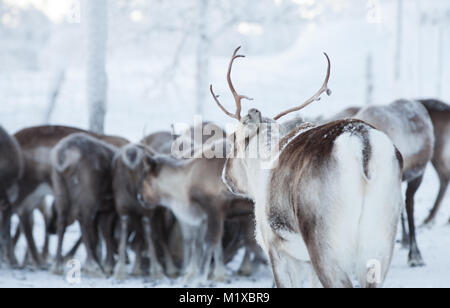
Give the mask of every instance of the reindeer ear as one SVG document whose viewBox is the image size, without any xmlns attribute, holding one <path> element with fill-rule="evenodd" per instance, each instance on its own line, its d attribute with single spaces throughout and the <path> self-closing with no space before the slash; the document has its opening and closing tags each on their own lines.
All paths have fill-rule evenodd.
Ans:
<svg viewBox="0 0 450 308">
<path fill-rule="evenodd" d="M 160 164 L 156 158 L 153 156 L 148 154 L 146 155 L 145 156 L 145 162 L 149 169 L 149 173 L 150 173 L 155 176 L 157 176 L 159 173 L 161 164 L 160 166 Z"/>
</svg>

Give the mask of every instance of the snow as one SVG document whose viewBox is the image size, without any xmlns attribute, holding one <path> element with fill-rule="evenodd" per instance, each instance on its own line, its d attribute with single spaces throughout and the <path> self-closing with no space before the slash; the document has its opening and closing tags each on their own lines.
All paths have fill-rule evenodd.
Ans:
<svg viewBox="0 0 450 308">
<path fill-rule="evenodd" d="M 450 216 L 450 193 L 444 201 L 436 223 L 432 228 L 418 228 L 417 240 L 426 264 L 426 267 L 410 268 L 407 264 L 407 258 L 408 250 L 402 249 L 400 243 L 396 244 L 393 261 L 384 287 L 392 288 L 423 287 L 429 288 L 442 287 L 450 287 L 450 262 L 448 257 L 450 253 L 450 226 L 447 221 Z M 184 287 L 181 278 L 176 280 L 164 279 L 160 281 L 153 281 L 148 278 L 130 278 L 121 283 L 111 278 L 103 279 L 81 276 L 81 284 L 72 285 L 66 281 L 65 277 L 53 275 L 45 271 L 35 271 L 30 269 L 20 270 L 13 270 L 2 267 L 0 271 L 0 288 L 4 287 L 11 288 L 16 287 L 20 288 L 35 287 L 70 288 L 74 287 L 89 288 L 103 288 L 107 287 L 120 288 L 139 288 L 162 287 L 173 288 Z M 416 222 L 420 225 L 431 207 L 437 194 L 439 182 L 437 176 L 432 168 L 428 168 L 424 181 L 416 196 Z M 230 288 L 271 288 L 273 284 L 270 268 L 262 268 L 253 276 L 248 278 L 232 276 L 229 283 L 217 283 L 212 285 L 213 287 Z M 73 225 L 68 230 L 65 243 L 65 249 L 69 249 L 78 238 L 79 234 L 78 225 Z M 228 273 L 232 275 L 237 269 L 243 256 L 242 250 L 228 266 Z M 36 214 L 37 225 L 35 235 L 38 243 L 42 245 L 42 234 L 38 231 L 42 229 L 42 219 Z M 22 237 L 19 242 L 17 256 L 23 258 L 25 251 L 25 242 Z M 50 249 L 54 253 L 56 247 L 56 237 L 51 237 Z M 81 247 L 76 257 L 83 263 L 85 254 Z M 401 233 L 399 228 L 398 239 Z"/>
</svg>

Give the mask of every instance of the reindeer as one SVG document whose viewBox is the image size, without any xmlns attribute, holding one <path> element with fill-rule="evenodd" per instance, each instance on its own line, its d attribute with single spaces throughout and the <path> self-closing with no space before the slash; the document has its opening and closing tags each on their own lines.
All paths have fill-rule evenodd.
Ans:
<svg viewBox="0 0 450 308">
<path fill-rule="evenodd" d="M 55 195 L 55 205 L 57 212 L 57 224 L 58 244 L 55 262 L 52 272 L 60 275 L 63 271 L 63 257 L 62 253 L 63 241 L 66 228 L 76 221 L 80 223 L 83 241 L 87 252 L 87 260 L 84 268 L 87 273 L 94 275 L 103 275 L 103 273 L 110 273 L 114 267 L 114 254 L 113 231 L 115 213 L 112 183 L 112 164 L 118 148 L 87 134 L 77 133 L 62 139 L 51 152 L 53 168 L 52 177 L 53 188 Z M 104 235 L 107 251 L 105 269 L 102 265 L 96 250 L 99 242 L 97 226 L 103 217 L 105 219 Z"/>
<path fill-rule="evenodd" d="M 245 248 L 245 253 L 237 274 L 243 276 L 251 276 L 258 268 L 260 264 L 266 264 L 266 259 L 263 252 L 256 242 L 254 235 L 255 224 L 254 213 L 254 206 L 252 201 L 244 199 L 238 199 L 230 205 L 227 217 L 224 226 L 224 234 L 222 239 L 222 243 L 224 252 L 224 260 L 226 264 L 232 260 L 241 248 Z"/>
<path fill-rule="evenodd" d="M 159 153 L 169 155 L 171 151 L 172 146 L 173 136 L 170 132 L 162 131 L 161 132 L 157 132 L 149 135 L 143 138 L 140 143 L 147 146 L 151 148 L 155 151 Z"/>
<path fill-rule="evenodd" d="M 210 151 L 215 152 L 215 144 L 222 145 L 222 141 L 226 138 L 226 133 L 223 128 L 213 122 L 205 121 L 206 122 L 199 123 L 182 132 L 178 136 L 173 131 L 174 141 L 171 145 L 171 150 L 170 154 L 174 157 L 179 159 L 194 158 L 195 153 L 201 154 L 201 151 L 197 151 L 200 147 L 210 148 Z M 217 152 L 221 152 L 220 148 Z"/>
<path fill-rule="evenodd" d="M 11 210 L 11 204 L 16 201 L 18 193 L 18 184 L 17 184 L 23 173 L 23 159 L 20 147 L 14 137 L 10 136 L 0 125 L 0 223 L 1 228 L 0 247 L 0 263 L 5 260 L 14 260 L 14 256 L 11 255 L 13 250 L 12 247 L 7 247 L 12 244 L 10 240 L 10 220 L 2 218 L 2 217 L 10 215 L 8 214 Z"/>
<path fill-rule="evenodd" d="M 339 120 L 341 120 L 349 118 L 352 118 L 363 108 L 354 106 L 355 107 L 349 107 L 338 113 L 332 117 L 328 119 L 327 118 L 327 122 L 331 122 Z"/>
<path fill-rule="evenodd" d="M 223 281 L 227 275 L 223 260 L 223 252 L 221 242 L 223 231 L 223 225 L 229 205 L 238 198 L 230 194 L 221 180 L 221 174 L 226 158 L 218 158 L 223 155 L 222 151 L 225 147 L 223 140 L 216 143 L 199 150 L 200 154 L 194 152 L 194 157 L 202 157 L 197 159 L 187 159 L 183 160 L 165 155 L 147 155 L 145 160 L 147 167 L 147 174 L 141 186 L 144 203 L 150 205 L 160 204 L 170 209 L 181 223 L 188 226 L 195 230 L 197 240 L 203 244 L 204 252 L 201 258 L 200 269 L 195 261 L 196 249 L 196 239 L 192 236 L 184 239 L 191 248 L 185 257 L 191 260 L 185 274 L 185 279 L 189 280 L 195 277 L 197 283 L 205 283 L 208 277 L 212 257 L 214 254 L 214 262 L 213 279 Z M 183 236 L 194 234 L 183 229 Z M 212 155 L 212 148 L 217 155 Z M 204 225 L 206 230 L 202 230 Z"/>
<path fill-rule="evenodd" d="M 135 230 L 138 237 L 144 237 L 148 256 L 150 257 L 150 275 L 154 278 L 161 278 L 164 272 L 163 268 L 159 262 L 152 238 L 155 237 L 155 232 L 163 252 L 167 274 L 172 277 L 176 275 L 177 269 L 174 264 L 169 249 L 165 240 L 163 240 L 166 231 L 164 227 L 164 213 L 155 219 L 155 210 L 146 208 L 141 205 L 143 201 L 142 197 L 139 193 L 140 189 L 139 187 L 146 172 L 145 167 L 144 160 L 149 151 L 148 147 L 161 154 L 169 154 L 172 142 L 172 137 L 170 133 L 164 132 L 160 132 L 148 136 L 142 140 L 142 144 L 130 144 L 124 147 L 117 154 L 113 163 L 113 185 L 116 209 L 120 217 L 121 224 L 119 254 L 119 259 L 114 272 L 115 278 L 120 280 L 126 278 L 126 252 L 129 234 L 130 221 L 134 221 Z M 137 251 L 134 274 L 139 274 L 142 268 L 140 256 L 141 252 Z M 139 249 L 143 246 L 139 244 Z"/>
<path fill-rule="evenodd" d="M 429 99 L 427 100 L 419 100 L 427 110 L 433 123 L 435 136 L 436 137 L 432 163 L 439 177 L 440 183 L 440 189 L 434 205 L 427 218 L 425 219 L 424 224 L 428 225 L 432 224 L 441 205 L 448 187 L 450 179 L 450 106 L 438 100 Z"/>
<path fill-rule="evenodd" d="M 12 205 L 11 211 L 5 214 L 4 220 L 9 222 L 13 213 L 17 213 L 20 219 L 20 229 L 24 234 L 27 242 L 27 246 L 34 264 L 42 269 L 46 267 L 44 258 L 38 252 L 32 233 L 32 214 L 34 210 L 42 205 L 44 198 L 48 195 L 53 195 L 51 179 L 52 168 L 51 157 L 50 153 L 54 146 L 62 139 L 74 133 L 85 133 L 121 147 L 129 141 L 118 137 L 97 135 L 80 129 L 62 126 L 39 126 L 24 129 L 16 133 L 15 137 L 22 150 L 24 161 L 24 173 L 18 183 L 18 189 L 19 193 L 17 199 Z M 10 260 L 11 265 L 17 265 L 17 261 L 15 257 Z M 46 221 L 51 221 L 53 217 L 45 217 Z M 46 231 L 46 243 L 50 234 Z M 53 211 L 44 211 L 52 214 Z M 44 250 L 43 255 L 48 255 Z M 9 255 L 14 256 L 13 251 Z"/>
<path fill-rule="evenodd" d="M 372 106 L 364 108 L 353 117 L 359 119 L 368 123 L 387 134 L 393 141 L 401 153 L 404 159 L 403 181 L 408 183 L 406 194 L 406 208 L 408 220 L 409 238 L 409 242 L 410 250 L 408 260 L 409 265 L 413 267 L 418 266 L 423 266 L 424 264 L 420 251 L 417 244 L 415 233 L 414 208 L 414 197 L 422 182 L 424 173 L 427 165 L 432 158 L 434 145 L 434 138 L 433 124 L 427 111 L 421 104 L 416 101 L 404 100 L 398 100 L 387 106 Z M 404 231 L 404 241 L 406 241 L 406 232 Z M 404 223 L 402 223 L 403 230 L 405 230 Z"/>
<path fill-rule="evenodd" d="M 265 142 L 263 136 L 274 136 L 278 128 L 276 121 L 288 114 L 302 109 L 319 99 L 322 93 L 332 94 L 328 87 L 331 65 L 327 55 L 328 70 L 324 85 L 313 97 L 301 105 L 281 113 L 272 119 L 266 118 L 256 109 L 251 109 L 245 117 L 241 118 L 241 100 L 247 97 L 238 94 L 231 81 L 232 62 L 243 56 L 238 55 L 239 47 L 234 53 L 230 62 L 227 79 L 237 107 L 235 113 L 228 112 L 219 101 L 211 86 L 210 90 L 217 105 L 229 116 L 240 122 L 232 138 L 233 155 L 227 159 L 223 172 L 223 180 L 233 194 L 249 196 L 255 203 L 256 239 L 269 258 L 277 287 L 297 287 L 301 285 L 302 271 L 311 263 L 323 287 L 353 287 L 349 275 L 356 273 L 361 287 L 372 287 L 381 286 L 389 269 L 402 202 L 401 194 L 402 156 L 385 134 L 360 120 L 342 120 L 319 126 L 306 124 L 283 137 L 279 142 Z M 262 148 L 264 156 L 259 154 L 256 158 L 249 156 L 251 149 Z M 375 279 L 367 279 L 369 274 L 374 274 L 373 265 L 380 271 Z M 268 158 L 264 153 L 272 153 Z"/>
</svg>

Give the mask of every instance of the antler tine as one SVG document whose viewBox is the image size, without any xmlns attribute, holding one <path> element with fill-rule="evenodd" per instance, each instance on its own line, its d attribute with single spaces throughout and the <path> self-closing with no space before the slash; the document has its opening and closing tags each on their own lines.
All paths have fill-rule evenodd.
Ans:
<svg viewBox="0 0 450 308">
<path fill-rule="evenodd" d="M 222 105 L 218 99 L 219 96 L 215 94 L 213 90 L 213 87 L 214 86 L 210 85 L 210 91 L 215 101 L 219 107 L 223 112 L 229 116 L 238 120 L 240 120 L 240 116 L 239 119 L 236 114 L 233 114 L 227 111 L 223 105 Z"/>
<path fill-rule="evenodd" d="M 231 74 L 234 61 L 239 58 L 245 58 L 245 56 L 243 55 L 238 55 L 238 53 L 241 48 L 241 46 L 239 46 L 234 52 L 231 60 L 229 66 L 227 77 L 228 84 L 231 91 L 235 100 L 236 105 L 237 109 L 236 111 L 236 115 L 240 121 L 241 116 L 240 116 L 242 108 L 242 107 L 241 103 L 242 99 L 246 99 L 250 101 L 254 100 L 253 99 L 243 95 L 239 95 L 235 89 L 231 79 Z"/>
<path fill-rule="evenodd" d="M 324 82 L 322 86 L 316 94 L 300 106 L 293 108 L 281 113 L 275 117 L 274 118 L 275 122 L 276 121 L 285 116 L 293 112 L 299 111 L 300 110 L 306 107 L 312 103 L 321 100 L 321 96 L 324 92 L 325 93 L 329 96 L 333 93 L 331 91 L 328 87 L 328 83 L 330 78 L 331 70 L 331 62 L 329 57 L 326 52 L 324 54 L 328 63 L 328 68 L 326 77 Z"/>
<path fill-rule="evenodd" d="M 221 110 L 226 114 L 231 117 L 240 121 L 241 119 L 241 115 L 242 105 L 241 103 L 242 99 L 253 100 L 253 99 L 243 95 L 239 95 L 235 89 L 231 79 L 231 74 L 234 61 L 239 58 L 245 58 L 245 55 L 237 55 L 242 46 L 237 47 L 235 50 L 230 61 L 227 76 L 227 82 L 235 100 L 236 106 L 236 110 L 235 115 L 225 109 L 218 99 L 219 96 L 214 93 L 212 84 L 210 87 L 210 91 L 215 101 Z"/>
</svg>

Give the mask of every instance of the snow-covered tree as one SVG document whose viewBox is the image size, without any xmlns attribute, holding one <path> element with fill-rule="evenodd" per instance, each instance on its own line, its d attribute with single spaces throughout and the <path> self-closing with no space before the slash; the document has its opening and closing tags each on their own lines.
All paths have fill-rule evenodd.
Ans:
<svg viewBox="0 0 450 308">
<path fill-rule="evenodd" d="M 89 109 L 89 127 L 93 132 L 100 133 L 104 133 L 104 126 L 107 104 L 107 85 L 106 62 L 107 48 L 108 26 L 108 0 L 88 0 L 85 2 L 86 22 L 87 54 L 87 64 L 86 62 L 87 75 L 86 79 L 87 83 L 87 98 Z"/>
<path fill-rule="evenodd" d="M 394 72 L 395 76 L 395 82 L 399 82 L 401 78 L 402 62 L 402 55 L 403 33 L 403 0 L 397 0 L 397 22 L 396 43 L 395 58 L 394 62 L 395 68 Z"/>
<path fill-rule="evenodd" d="M 209 12 L 208 8 L 209 4 L 209 0 L 198 0 L 198 29 L 196 53 L 196 106 L 195 110 L 196 114 L 202 114 L 207 94 L 209 78 L 209 60 L 210 38 L 208 31 L 208 20 Z"/>
</svg>

